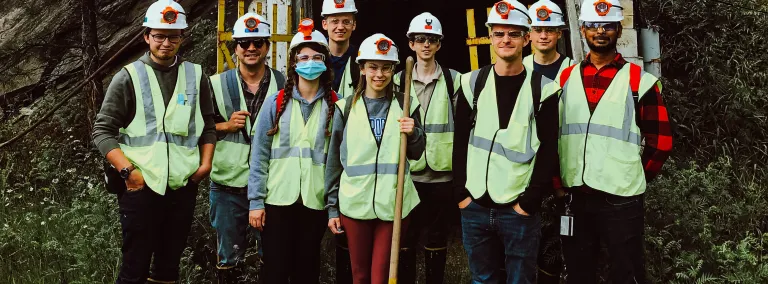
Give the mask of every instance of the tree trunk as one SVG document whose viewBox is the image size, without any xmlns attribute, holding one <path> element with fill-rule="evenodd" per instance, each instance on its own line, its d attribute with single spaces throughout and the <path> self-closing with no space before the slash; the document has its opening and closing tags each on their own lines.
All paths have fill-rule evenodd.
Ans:
<svg viewBox="0 0 768 284">
<path fill-rule="evenodd" d="M 82 49 L 83 71 L 82 78 L 86 79 L 98 69 L 100 56 L 99 52 L 97 30 L 95 0 L 81 0 L 81 6 L 82 28 Z M 103 95 L 102 76 L 94 76 L 94 79 L 85 86 L 83 92 L 88 108 L 87 118 L 89 127 L 93 127 L 93 121 L 103 101 Z"/>
</svg>

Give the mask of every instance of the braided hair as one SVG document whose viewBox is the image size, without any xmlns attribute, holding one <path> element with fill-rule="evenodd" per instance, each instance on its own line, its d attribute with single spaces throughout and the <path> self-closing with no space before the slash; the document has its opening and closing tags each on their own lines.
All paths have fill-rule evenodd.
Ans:
<svg viewBox="0 0 768 284">
<path fill-rule="evenodd" d="M 315 51 L 324 55 L 326 70 L 319 76 L 321 87 L 325 91 L 324 99 L 329 108 L 326 117 L 326 136 L 330 136 L 329 126 L 333 117 L 335 108 L 331 96 L 334 75 L 330 61 L 330 52 L 323 46 L 317 43 L 311 42 L 307 42 L 298 45 L 290 50 L 286 81 L 284 87 L 284 94 L 280 103 L 280 108 L 276 112 L 273 127 L 267 131 L 267 136 L 274 136 L 279 130 L 279 119 L 284 112 L 291 97 L 294 87 L 299 81 L 298 74 L 295 70 L 296 66 L 296 56 L 303 48 L 308 47 Z"/>
</svg>

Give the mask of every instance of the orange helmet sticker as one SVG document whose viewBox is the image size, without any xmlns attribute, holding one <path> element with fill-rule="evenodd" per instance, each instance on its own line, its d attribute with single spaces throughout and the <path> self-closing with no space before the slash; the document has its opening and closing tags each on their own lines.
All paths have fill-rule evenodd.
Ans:
<svg viewBox="0 0 768 284">
<path fill-rule="evenodd" d="M 298 28 L 298 32 L 300 32 L 304 34 L 304 40 L 311 40 L 312 38 L 311 34 L 312 34 L 314 27 L 314 23 L 312 19 L 309 18 L 305 18 L 301 20 Z"/>
<path fill-rule="evenodd" d="M 175 9 L 170 6 L 168 6 L 160 13 L 162 14 L 162 18 L 161 22 L 164 23 L 173 24 L 177 21 L 179 12 Z"/>
<path fill-rule="evenodd" d="M 496 12 L 500 15 L 502 19 L 508 19 L 508 14 L 509 16 L 510 11 L 516 9 L 512 5 L 505 1 L 501 1 L 496 4 Z"/>
</svg>

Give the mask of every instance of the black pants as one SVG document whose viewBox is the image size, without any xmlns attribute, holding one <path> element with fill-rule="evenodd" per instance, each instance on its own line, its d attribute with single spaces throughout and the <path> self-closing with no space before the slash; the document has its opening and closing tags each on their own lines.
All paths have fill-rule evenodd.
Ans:
<svg viewBox="0 0 768 284">
<path fill-rule="evenodd" d="M 283 206 L 265 205 L 265 226 L 261 233 L 263 242 L 264 279 L 266 284 L 287 283 L 305 283 L 310 284 L 319 282 L 319 272 L 321 243 L 328 221 L 326 211 L 309 209 L 299 202 L 289 206 Z"/>
<path fill-rule="evenodd" d="M 123 243 L 122 248 L 122 262 L 116 283 L 143 283 L 155 281 L 177 281 L 180 258 L 187 244 L 187 239 L 192 223 L 198 189 L 198 185 L 191 182 L 187 186 L 174 190 L 167 188 L 164 197 L 158 194 L 146 186 L 138 191 L 125 192 L 118 195 L 118 200 Z M 150 275 L 150 262 L 152 266 Z"/>
<path fill-rule="evenodd" d="M 562 237 L 568 283 L 588 284 L 597 283 L 598 260 L 601 242 L 607 246 L 610 274 L 607 278 L 607 283 L 619 284 L 630 283 L 645 283 L 644 251 L 643 247 L 644 233 L 644 206 L 643 195 L 624 197 L 598 192 L 589 194 L 573 190 L 570 208 L 574 216 L 573 220 L 574 235 Z"/>
<path fill-rule="evenodd" d="M 421 202 L 415 207 L 409 215 L 411 218 L 411 222 L 404 238 L 402 248 L 409 248 L 416 249 L 419 245 L 423 233 L 426 241 L 421 243 L 425 249 L 445 249 L 447 246 L 447 238 L 450 231 L 450 216 L 458 216 L 454 211 L 458 211 L 458 208 L 452 197 L 452 182 L 436 183 L 422 183 L 414 182 L 418 194 Z"/>
</svg>

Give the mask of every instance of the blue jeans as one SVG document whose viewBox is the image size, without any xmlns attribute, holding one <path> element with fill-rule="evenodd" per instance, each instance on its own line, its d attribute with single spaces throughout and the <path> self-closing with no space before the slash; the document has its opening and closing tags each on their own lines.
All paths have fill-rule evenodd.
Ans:
<svg viewBox="0 0 768 284">
<path fill-rule="evenodd" d="M 472 283 L 504 283 L 501 268 L 501 263 L 505 263 L 506 273 L 506 283 L 510 284 L 523 283 L 535 283 L 537 255 L 540 233 L 540 219 L 539 215 L 525 216 L 516 213 L 512 206 L 498 209 L 487 208 L 472 202 L 467 207 L 461 210 L 462 229 L 463 233 L 462 237 L 465 250 L 468 255 L 469 265 L 472 276 Z M 504 252 L 503 261 L 501 254 L 498 252 Z"/>
<path fill-rule="evenodd" d="M 248 241 L 247 237 L 249 231 L 256 236 L 256 244 L 259 250 L 258 252 L 261 256 L 261 240 L 259 232 L 251 227 L 248 222 L 249 206 L 249 202 L 245 194 L 236 194 L 219 190 L 222 186 L 212 182 L 210 186 L 210 216 L 212 227 L 217 231 L 218 255 L 217 268 L 228 268 L 236 266 L 239 263 L 245 261 L 245 252 L 248 246 Z"/>
</svg>

